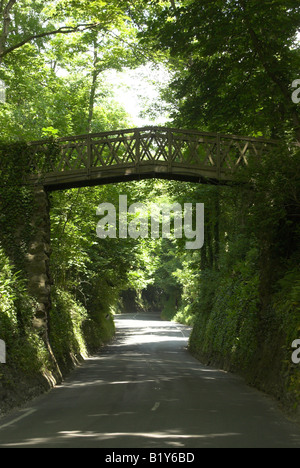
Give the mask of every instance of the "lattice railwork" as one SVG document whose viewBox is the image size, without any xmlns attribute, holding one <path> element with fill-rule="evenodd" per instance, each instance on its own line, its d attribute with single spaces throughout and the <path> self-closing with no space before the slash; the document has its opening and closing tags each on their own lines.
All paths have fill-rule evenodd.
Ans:
<svg viewBox="0 0 300 468">
<path fill-rule="evenodd" d="M 41 175 L 44 179 L 44 184 L 49 186 L 68 185 L 100 183 L 104 181 L 116 179 L 116 181 L 139 176 L 143 177 L 155 175 L 186 180 L 198 180 L 205 178 L 215 181 L 226 181 L 232 179 L 237 169 L 248 164 L 249 158 L 261 158 L 263 154 L 272 151 L 279 143 L 275 141 L 235 136 L 212 133 L 156 127 L 144 127 L 146 128 L 123 130 L 76 137 L 58 139 L 55 143 L 55 150 L 47 154 L 49 142 L 34 142 L 30 144 L 32 152 L 31 166 L 33 175 Z"/>
</svg>

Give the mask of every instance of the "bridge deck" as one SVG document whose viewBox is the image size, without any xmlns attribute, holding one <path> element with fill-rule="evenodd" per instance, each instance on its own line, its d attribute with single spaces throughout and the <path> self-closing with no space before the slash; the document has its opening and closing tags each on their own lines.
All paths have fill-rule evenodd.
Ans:
<svg viewBox="0 0 300 468">
<path fill-rule="evenodd" d="M 266 152 L 270 152 L 278 145 L 277 141 L 260 138 L 253 138 L 185 130 L 157 127 L 139 128 L 57 139 L 53 151 L 49 153 L 49 140 L 29 143 L 32 152 L 31 161 L 32 174 L 31 181 L 35 183 L 39 180 L 49 190 L 101 184 L 145 178 L 156 177 L 197 182 L 216 183 L 224 183 L 232 180 L 235 173 L 240 167 L 247 165 L 250 157 L 261 158 Z"/>
</svg>

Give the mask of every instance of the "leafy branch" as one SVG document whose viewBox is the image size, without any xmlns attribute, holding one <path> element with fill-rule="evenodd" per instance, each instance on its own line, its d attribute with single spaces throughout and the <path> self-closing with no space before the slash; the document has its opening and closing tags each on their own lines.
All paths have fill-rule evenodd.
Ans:
<svg viewBox="0 0 300 468">
<path fill-rule="evenodd" d="M 34 34 L 28 37 L 16 44 L 6 49 L 0 46 L 0 63 L 3 58 L 14 51 L 35 40 L 55 35 L 62 34 L 69 34 L 79 32 L 83 32 L 89 30 L 95 29 L 104 26 L 100 23 L 82 23 L 84 24 L 79 24 L 73 27 L 71 26 L 64 26 L 54 30 L 50 31 L 46 31 L 38 34 Z M 2 37 L 0 40 L 0 44 L 3 43 L 3 37 L 5 34 L 5 30 L 3 30 Z"/>
</svg>

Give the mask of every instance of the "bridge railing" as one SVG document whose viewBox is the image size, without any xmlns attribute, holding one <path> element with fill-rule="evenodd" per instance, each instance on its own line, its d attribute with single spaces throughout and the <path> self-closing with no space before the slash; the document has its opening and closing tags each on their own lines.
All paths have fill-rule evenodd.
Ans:
<svg viewBox="0 0 300 468">
<path fill-rule="evenodd" d="M 133 168 L 136 174 L 148 170 L 153 166 L 158 170 L 190 174 L 195 173 L 218 180 L 230 180 L 238 168 L 247 165 L 250 157 L 261 158 L 264 153 L 272 151 L 278 145 L 277 141 L 260 138 L 244 137 L 179 129 L 156 127 L 139 128 L 56 139 L 52 146 L 50 141 L 45 140 L 30 143 L 31 157 L 30 164 L 32 176 L 43 175 L 47 183 L 58 182 L 60 178 L 85 177 L 91 177 L 95 174 L 112 174 L 122 170 Z"/>
</svg>

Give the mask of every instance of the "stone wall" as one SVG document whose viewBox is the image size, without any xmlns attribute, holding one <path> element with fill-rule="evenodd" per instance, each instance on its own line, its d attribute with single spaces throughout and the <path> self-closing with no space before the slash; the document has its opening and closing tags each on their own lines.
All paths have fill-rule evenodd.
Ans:
<svg viewBox="0 0 300 468">
<path fill-rule="evenodd" d="M 34 209 L 30 223 L 32 232 L 31 239 L 26 257 L 26 267 L 29 283 L 29 293 L 37 300 L 37 309 L 34 317 L 33 324 L 47 340 L 48 322 L 48 315 L 51 309 L 51 300 L 50 289 L 51 285 L 50 270 L 50 256 L 51 252 L 50 241 L 50 207 L 47 193 L 41 185 L 34 188 Z"/>
</svg>

